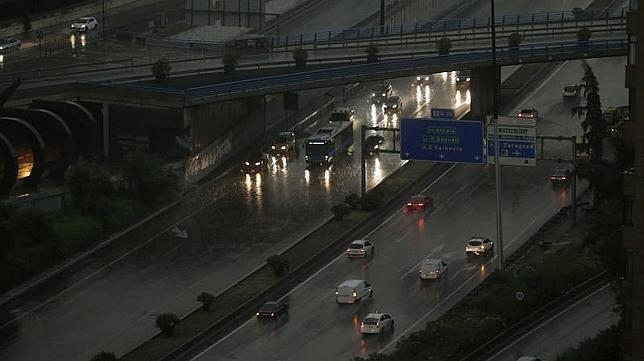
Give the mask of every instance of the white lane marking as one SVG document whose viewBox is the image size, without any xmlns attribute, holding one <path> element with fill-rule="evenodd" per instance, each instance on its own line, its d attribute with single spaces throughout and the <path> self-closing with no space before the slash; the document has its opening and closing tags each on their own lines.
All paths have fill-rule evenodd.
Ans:
<svg viewBox="0 0 644 361">
<path fill-rule="evenodd" d="M 559 312 L 529 331 L 513 342 L 488 359 L 489 360 L 493 360 L 513 346 L 543 327 L 570 310 L 586 300 L 607 288 L 610 287 L 610 284 L 606 284 L 600 288 L 571 305 L 563 310 Z"/>
<path fill-rule="evenodd" d="M 422 259 L 400 277 L 401 280 L 405 277 L 412 272 L 417 270 L 422 262 L 427 258 L 428 258 L 441 251 L 444 247 L 444 243 L 436 247 L 437 248 L 432 249 L 430 253 L 422 258 Z"/>
<path fill-rule="evenodd" d="M 426 313 L 413 324 L 405 330 L 398 336 L 377 353 L 381 353 L 394 343 L 398 341 L 401 337 L 405 335 L 439 307 L 441 306 L 449 299 L 457 293 L 475 277 L 480 274 L 477 272 L 471 276 L 460 286 L 439 303 Z M 515 237 L 506 245 L 503 246 L 504 250 L 508 248 L 511 244 L 521 237 L 522 237 L 525 232 L 529 230 L 534 223 L 539 219 L 535 218 L 527 227 Z M 497 257 L 496 255 L 484 264 L 486 269 L 489 264 L 496 264 Z M 539 215 L 544 215 L 542 214 L 549 210 L 547 209 Z"/>
<path fill-rule="evenodd" d="M 566 59 L 555 71 L 554 71 L 544 80 L 543 80 L 541 84 L 527 96 L 523 99 L 529 100 L 530 99 L 542 89 L 545 85 L 549 84 L 549 81 L 558 73 L 559 73 L 568 62 Z"/>
<path fill-rule="evenodd" d="M 298 285 L 278 300 L 281 301 L 307 283 L 313 278 L 345 256 L 345 254 L 343 253 L 330 262 Z M 251 322 L 255 318 L 252 318 L 247 321 L 229 333 L 221 339 L 207 348 L 192 359 L 191 361 L 195 360 L 227 339 Z M 375 233 L 380 228 L 401 212 L 405 208 L 401 208 L 364 237 L 364 239 Z M 452 170 L 458 164 L 454 164 L 449 168 L 429 185 L 422 190 L 425 191 L 435 184 Z"/>
</svg>

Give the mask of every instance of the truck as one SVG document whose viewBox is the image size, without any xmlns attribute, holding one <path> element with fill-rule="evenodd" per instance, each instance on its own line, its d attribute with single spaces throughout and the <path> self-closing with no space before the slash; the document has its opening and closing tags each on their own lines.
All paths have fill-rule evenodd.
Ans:
<svg viewBox="0 0 644 361">
<path fill-rule="evenodd" d="M 320 128 L 317 133 L 306 139 L 305 144 L 305 160 L 307 164 L 327 165 L 331 163 L 335 157 L 343 153 L 346 153 L 353 144 L 353 122 L 334 122 L 331 126 Z"/>
</svg>

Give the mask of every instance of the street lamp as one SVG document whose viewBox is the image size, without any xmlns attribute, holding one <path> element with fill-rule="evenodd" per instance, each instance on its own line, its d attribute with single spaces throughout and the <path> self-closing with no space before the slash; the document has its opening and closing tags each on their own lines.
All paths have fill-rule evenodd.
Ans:
<svg viewBox="0 0 644 361">
<path fill-rule="evenodd" d="M 495 137 L 494 143 L 495 155 L 495 172 L 496 194 L 496 230 L 497 234 L 498 270 L 503 271 L 503 244 L 502 221 L 501 196 L 501 169 L 499 153 L 499 141 L 500 139 L 498 125 L 498 96 L 499 76 L 497 67 L 496 50 L 495 12 L 494 0 L 490 0 L 490 21 L 492 40 L 492 54 L 493 80 L 492 93 L 493 101 L 492 107 Z"/>
</svg>

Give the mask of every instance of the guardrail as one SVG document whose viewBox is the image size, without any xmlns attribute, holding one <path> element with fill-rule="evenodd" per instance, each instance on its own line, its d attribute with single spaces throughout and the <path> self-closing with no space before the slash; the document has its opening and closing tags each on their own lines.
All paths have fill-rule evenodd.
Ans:
<svg viewBox="0 0 644 361">
<path fill-rule="evenodd" d="M 450 19 L 433 22 L 421 22 L 405 23 L 394 26 L 382 26 L 358 28 L 330 30 L 308 33 L 274 36 L 270 37 L 270 49 L 309 45 L 324 45 L 328 43 L 339 43 L 354 40 L 373 41 L 402 35 L 411 36 L 418 34 L 454 32 L 460 32 L 483 28 L 490 30 L 491 21 L 489 17 L 473 18 Z M 565 22 L 592 25 L 610 20 L 620 20 L 625 22 L 626 9 L 607 9 L 600 11 L 589 10 L 581 12 L 566 11 L 507 16 L 500 16 L 495 19 L 495 28 L 499 31 L 511 31 L 523 27 L 532 27 L 537 26 L 556 27 Z"/>
<path fill-rule="evenodd" d="M 491 62 L 491 49 L 481 50 L 460 52 L 455 54 L 428 56 L 416 58 L 412 56 L 401 56 L 402 60 L 396 60 L 367 64 L 344 66 L 336 68 L 272 76 L 191 88 L 187 90 L 187 95 L 192 98 L 203 100 L 209 98 L 238 96 L 253 94 L 261 92 L 282 90 L 289 86 L 306 84 L 310 87 L 315 84 L 336 80 L 344 81 L 346 83 L 363 79 L 386 78 L 416 70 L 427 73 L 428 67 L 450 66 L 452 69 L 462 67 L 466 64 L 470 67 L 478 64 Z M 627 40 L 592 41 L 580 43 L 576 41 L 572 42 L 537 44 L 522 46 L 515 49 L 497 49 L 497 58 L 500 64 L 510 64 L 528 61 L 532 58 L 554 57 L 561 58 L 574 58 L 591 57 L 603 52 L 628 51 Z"/>
<path fill-rule="evenodd" d="M 610 281 L 610 276 L 607 271 L 603 271 L 595 276 L 583 282 L 565 293 L 561 296 L 536 310 L 525 318 L 514 324 L 487 342 L 480 346 L 462 359 L 459 361 L 481 361 L 489 359 L 503 348 L 525 332 L 543 322 L 547 319 L 552 316 L 581 299 L 585 296 L 602 287 Z"/>
</svg>

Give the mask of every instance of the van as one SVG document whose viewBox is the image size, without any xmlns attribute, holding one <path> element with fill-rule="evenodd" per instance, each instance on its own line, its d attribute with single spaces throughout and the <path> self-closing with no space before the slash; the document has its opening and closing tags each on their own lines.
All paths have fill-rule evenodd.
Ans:
<svg viewBox="0 0 644 361">
<path fill-rule="evenodd" d="M 437 279 L 441 277 L 447 270 L 447 263 L 439 259 L 434 259 L 428 258 L 423 261 L 420 266 L 419 271 L 419 277 L 422 279 Z"/>
<path fill-rule="evenodd" d="M 346 303 L 351 304 L 356 302 L 360 300 L 365 297 L 372 297 L 372 290 L 371 285 L 364 280 L 357 280 L 347 280 L 342 283 L 337 287 L 336 292 L 336 303 Z"/>
</svg>

